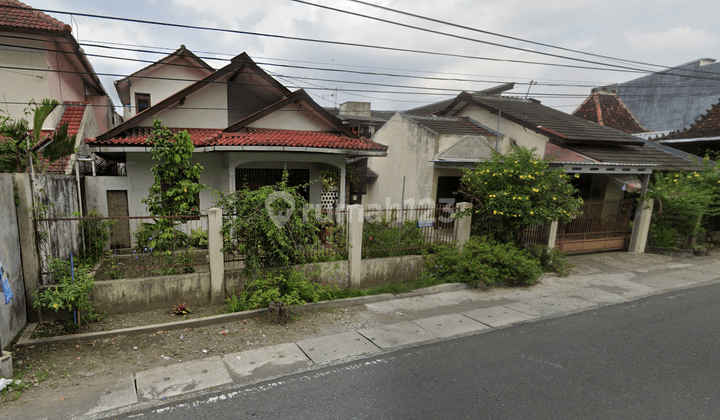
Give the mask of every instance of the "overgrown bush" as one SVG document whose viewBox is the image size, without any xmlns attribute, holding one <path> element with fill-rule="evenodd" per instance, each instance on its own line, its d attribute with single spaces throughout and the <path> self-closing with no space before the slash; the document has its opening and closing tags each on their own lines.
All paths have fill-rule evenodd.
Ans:
<svg viewBox="0 0 720 420">
<path fill-rule="evenodd" d="M 269 307 L 270 302 L 282 302 L 288 305 L 295 305 L 334 299 L 339 289 L 335 286 L 323 285 L 309 281 L 299 272 L 293 270 L 285 269 L 272 271 L 249 281 L 244 290 L 238 295 L 234 294 L 226 299 L 226 304 L 229 312 L 235 312 Z"/>
<path fill-rule="evenodd" d="M 549 249 L 547 246 L 535 244 L 530 244 L 527 248 L 528 252 L 538 261 L 545 272 L 553 272 L 564 277 L 568 276 L 573 265 L 567 261 L 565 252 L 557 248 Z"/>
<path fill-rule="evenodd" d="M 413 220 L 407 220 L 403 222 L 401 227 L 391 220 L 367 221 L 363 224 L 363 237 L 362 248 L 363 258 L 391 257 L 392 256 L 420 254 L 423 250 L 425 242 L 422 230 L 417 225 L 417 221 Z"/>
<path fill-rule="evenodd" d="M 108 243 L 112 230 L 115 225 L 115 220 L 88 220 L 86 219 L 81 221 L 81 225 L 85 241 L 85 250 L 83 254 L 84 261 L 89 264 L 93 264 L 100 260 L 105 253 L 105 249 Z M 87 218 L 98 218 L 103 217 L 94 209 L 87 213 Z M 72 216 L 80 217 L 79 212 L 74 212 Z"/>
<path fill-rule="evenodd" d="M 527 251 L 519 248 L 513 244 L 488 241 L 478 238 L 471 238 L 465 245 L 461 253 L 455 244 L 449 244 L 438 247 L 437 253 L 426 257 L 425 268 L 428 273 L 432 275 L 445 278 L 449 282 L 458 282 L 467 283 L 472 286 L 476 286 L 482 283 L 488 285 L 498 283 L 521 284 L 533 284 L 543 272 L 541 263 Z"/>
<path fill-rule="evenodd" d="M 322 223 L 316 216 L 316 212 L 299 193 L 296 187 L 288 185 L 288 173 L 286 169 L 279 184 L 264 186 L 256 190 L 245 188 L 230 193 L 218 192 L 217 206 L 222 209 L 224 217 L 221 232 L 224 239 L 223 252 L 235 252 L 245 257 L 245 271 L 251 273 L 261 267 L 284 267 L 313 261 L 310 255 L 318 237 Z"/>
<path fill-rule="evenodd" d="M 50 270 L 56 286 L 42 290 L 36 290 L 33 294 L 33 307 L 50 309 L 56 312 L 61 311 L 78 311 L 83 320 L 89 322 L 102 319 L 102 315 L 95 311 L 90 298 L 90 294 L 94 287 L 94 279 L 90 274 L 91 267 L 80 263 L 73 269 L 69 260 L 60 260 L 56 258 L 50 262 Z"/>
</svg>

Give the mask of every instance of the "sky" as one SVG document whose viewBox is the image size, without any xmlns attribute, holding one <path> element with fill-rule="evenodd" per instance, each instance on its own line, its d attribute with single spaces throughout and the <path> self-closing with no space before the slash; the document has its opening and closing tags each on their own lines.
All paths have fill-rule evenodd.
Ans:
<svg viewBox="0 0 720 420">
<path fill-rule="evenodd" d="M 70 25 L 97 72 L 122 76 L 100 76 L 116 105 L 120 104 L 112 83 L 184 45 L 216 69 L 226 65 L 231 57 L 244 52 L 291 90 L 305 88 L 322 107 L 333 107 L 348 101 L 372 102 L 372 110 L 405 110 L 453 97 L 462 91 L 476 91 L 515 81 L 515 88 L 506 94 L 531 97 L 559 110 L 571 113 L 595 87 L 632 80 L 650 72 L 704 58 L 720 58 L 720 26 L 715 24 L 720 8 L 718 0 L 589 1 L 535 0 L 362 0 L 368 3 L 404 12 L 400 13 L 351 0 L 143 0 L 25 0 L 31 8 L 56 10 L 48 14 Z M 221 29 L 212 31 L 80 16 L 75 14 L 79 13 Z M 341 45 L 337 43 L 362 44 L 366 46 Z M 243 30 L 254 34 L 230 33 Z"/>
</svg>

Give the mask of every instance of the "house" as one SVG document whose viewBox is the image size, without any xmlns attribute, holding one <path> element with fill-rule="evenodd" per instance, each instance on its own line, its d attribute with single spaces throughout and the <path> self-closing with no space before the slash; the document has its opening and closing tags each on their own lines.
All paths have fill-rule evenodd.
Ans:
<svg viewBox="0 0 720 420">
<path fill-rule="evenodd" d="M 72 34 L 70 26 L 16 0 L 0 0 L 0 54 L 0 89 L 3 94 L 2 108 L 4 115 L 13 119 L 26 118 L 24 111 L 30 101 L 40 102 L 44 99 L 57 100 L 60 104 L 46 120 L 43 129 L 47 135 L 63 124 L 68 123 L 69 135 L 77 135 L 76 147 L 80 149 L 80 155 L 88 155 L 88 151 L 82 140 L 84 136 L 93 137 L 111 128 L 118 121 L 113 105 L 88 59 Z M 76 156 L 61 161 L 49 168 L 49 172 L 69 173 L 75 165 Z"/>
<path fill-rule="evenodd" d="M 720 152 L 720 102 L 716 102 L 711 108 L 689 127 L 685 129 L 675 131 L 652 140 L 659 144 L 666 146 L 701 157 L 704 157 L 708 151 L 715 152 Z"/>
<path fill-rule="evenodd" d="M 616 92 L 609 92 L 605 89 L 599 90 L 593 89 L 590 96 L 584 100 L 582 104 L 571 114 L 574 116 L 625 132 L 629 134 L 643 133 L 651 131 L 643 127 L 632 112 L 618 95 Z"/>
<path fill-rule="evenodd" d="M 447 185 L 451 195 L 457 197 L 461 169 L 488 157 L 491 149 L 505 154 L 512 147 L 520 146 L 535 150 L 536 156 L 552 160 L 552 165 L 563 167 L 567 173 L 577 174 L 571 179 L 586 202 L 585 216 L 589 219 L 581 227 L 593 230 L 576 232 L 561 226 L 558 235 L 558 246 L 568 251 L 588 251 L 600 249 L 623 249 L 627 244 L 627 236 L 635 201 L 626 199 L 626 193 L 646 187 L 652 170 L 696 168 L 696 161 L 669 151 L 667 147 L 652 143 L 621 131 L 570 115 L 543 105 L 538 100 L 501 96 L 497 91 L 489 94 L 463 92 L 454 99 L 423 107 L 431 116 L 420 117 L 406 114 L 396 114 L 376 134 L 373 139 L 389 145 L 388 158 L 382 161 L 370 159 L 368 166 L 380 176 L 368 189 L 368 203 L 386 205 L 384 195 L 392 194 L 392 204 L 400 202 L 401 176 L 406 176 L 406 198 L 437 200 L 448 194 L 444 191 Z M 472 124 L 478 132 L 459 131 L 458 125 Z M 470 147 L 464 147 L 462 135 L 476 138 Z M 432 128 L 442 123 L 454 125 L 440 128 Z M 613 234 L 610 238 L 603 233 L 608 228 Z M 419 190 L 425 197 L 414 197 Z"/>
<path fill-rule="evenodd" d="M 703 58 L 622 83 L 598 87 L 594 91 L 614 91 L 636 117 L 641 125 L 651 131 L 657 132 L 682 130 L 688 127 L 716 102 L 720 96 L 720 85 L 715 82 L 720 74 L 720 64 L 711 58 Z"/>
<path fill-rule="evenodd" d="M 159 119 L 174 132 L 187 130 L 195 147 L 193 160 L 205 167 L 199 180 L 209 188 L 200 194 L 200 208 L 207 209 L 215 202 L 214 191 L 234 191 L 245 186 L 253 189 L 279 181 L 284 168 L 288 169 L 292 184 L 309 184 L 300 192 L 313 204 L 319 206 L 321 202 L 322 184 L 320 179 L 322 170 L 335 170 L 341 173 L 339 206 L 344 207 L 346 166 L 349 160 L 364 157 L 381 157 L 387 155 L 387 147 L 357 135 L 316 103 L 302 90 L 291 92 L 261 69 L 246 53 L 234 57 L 224 68 L 209 72 L 197 81 L 154 103 L 116 127 L 93 138 L 85 139 L 90 151 L 108 159 L 125 162 L 127 175 L 124 179 L 86 179 L 88 195 L 94 197 L 88 204 L 106 215 L 110 207 L 105 195 L 110 191 L 123 195 L 126 208 L 110 210 L 133 215 L 146 214 L 146 206 L 141 203 L 153 182 L 151 168 L 154 164 L 147 140 L 154 120 Z M 130 89 L 128 99 L 139 93 L 147 94 L 151 98 L 161 98 L 167 90 L 164 83 L 152 84 L 148 78 L 141 92 Z M 183 67 L 163 66 L 169 76 L 174 71 L 184 75 L 188 69 Z"/>
<path fill-rule="evenodd" d="M 437 203 L 455 203 L 459 198 L 459 182 L 461 175 L 460 168 L 471 168 L 477 161 L 490 158 L 492 149 L 504 138 L 502 134 L 469 118 L 417 116 L 399 112 L 391 117 L 374 136 L 372 140 L 389 145 L 388 155 L 391 159 L 369 159 L 367 166 L 377 177 L 368 184 L 364 204 L 374 204 L 386 207 L 407 203 L 433 206 Z"/>
</svg>

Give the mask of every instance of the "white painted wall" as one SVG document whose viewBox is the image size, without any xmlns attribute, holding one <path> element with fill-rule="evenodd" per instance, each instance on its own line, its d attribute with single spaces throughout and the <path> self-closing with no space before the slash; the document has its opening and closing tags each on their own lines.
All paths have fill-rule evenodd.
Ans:
<svg viewBox="0 0 720 420">
<path fill-rule="evenodd" d="M 197 67 L 187 67 L 195 64 L 187 59 L 176 57 L 168 61 L 168 65 L 159 65 L 146 73 L 142 74 L 143 78 L 130 78 L 130 86 L 131 116 L 137 114 L 135 107 L 135 93 L 151 94 L 151 106 L 156 104 L 184 88 L 203 78 L 209 74 L 207 70 Z M 164 80 L 166 79 L 180 79 L 178 80 Z M 153 77 L 152 79 L 144 77 Z"/>
<path fill-rule="evenodd" d="M 308 110 L 301 103 L 296 104 L 290 104 L 248 125 L 251 128 L 275 129 L 288 130 L 315 131 L 322 131 L 337 130 L 325 121 L 318 118 L 315 113 Z"/>
<path fill-rule="evenodd" d="M 154 119 L 159 118 L 166 127 L 179 128 L 206 128 L 223 129 L 228 126 L 227 101 L 227 89 L 224 83 L 216 83 L 206 87 L 198 92 L 187 97 L 184 105 L 176 104 L 171 108 L 161 111 L 152 118 L 147 119 L 138 125 L 151 127 Z"/>
<path fill-rule="evenodd" d="M 455 116 L 460 117 L 469 117 L 478 122 L 501 132 L 506 136 L 501 143 L 501 153 L 506 153 L 509 149 L 510 145 L 508 137 L 515 139 L 518 145 L 530 149 L 537 148 L 535 154 L 540 157 L 544 156 L 545 146 L 549 139 L 548 137 L 539 134 L 520 125 L 502 118 L 500 120 L 500 128 L 498 129 L 498 116 L 472 104 L 468 104 Z"/>
<path fill-rule="evenodd" d="M 437 170 L 431 161 L 437 153 L 444 151 L 461 139 L 463 135 L 440 135 L 418 124 L 397 112 L 373 137 L 373 141 L 389 146 L 387 157 L 372 158 L 368 159 L 368 167 L 378 174 L 378 178 L 368 186 L 368 193 L 363 199 L 363 205 L 373 204 L 382 206 L 399 205 L 402 199 L 403 177 L 405 177 L 405 203 L 411 205 L 427 205 L 436 198 L 438 176 L 461 176 L 458 170 Z"/>
</svg>

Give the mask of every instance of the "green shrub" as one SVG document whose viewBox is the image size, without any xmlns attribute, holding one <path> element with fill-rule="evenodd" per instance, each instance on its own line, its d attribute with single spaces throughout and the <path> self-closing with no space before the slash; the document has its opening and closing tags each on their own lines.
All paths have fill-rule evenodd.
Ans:
<svg viewBox="0 0 720 420">
<path fill-rule="evenodd" d="M 650 234 L 653 245 L 657 247 L 675 247 L 679 245 L 681 241 L 679 239 L 679 232 L 675 227 L 654 223 L 651 227 Z"/>
<path fill-rule="evenodd" d="M 363 241 L 362 246 L 363 258 L 372 258 L 419 254 L 423 251 L 425 244 L 423 232 L 417 225 L 417 220 L 406 220 L 400 228 L 389 220 L 379 220 L 381 221 L 365 222 L 363 225 Z"/>
<path fill-rule="evenodd" d="M 287 269 L 272 271 L 262 276 L 257 277 L 248 282 L 243 292 L 239 295 L 234 294 L 226 299 L 226 303 L 229 312 L 234 312 L 268 307 L 269 303 L 279 301 L 289 305 L 296 305 L 334 299 L 338 290 L 337 286 L 331 286 L 315 283 L 308 280 L 299 272 L 292 270 Z"/>
<path fill-rule="evenodd" d="M 549 250 L 547 246 L 535 244 L 530 244 L 527 248 L 528 252 L 538 261 L 545 272 L 553 272 L 564 277 L 568 276 L 573 265 L 568 262 L 566 258 L 566 254 L 561 250 L 556 248 Z"/>
<path fill-rule="evenodd" d="M 506 283 L 513 284 L 533 284 L 543 272 L 541 265 L 528 251 L 520 249 L 513 244 L 484 241 L 478 238 L 472 238 L 465 245 L 461 253 L 453 243 L 440 247 L 437 254 L 427 256 L 425 268 L 429 274 L 444 278 L 449 282 L 463 282 L 473 286 L 484 284 Z"/>
</svg>

